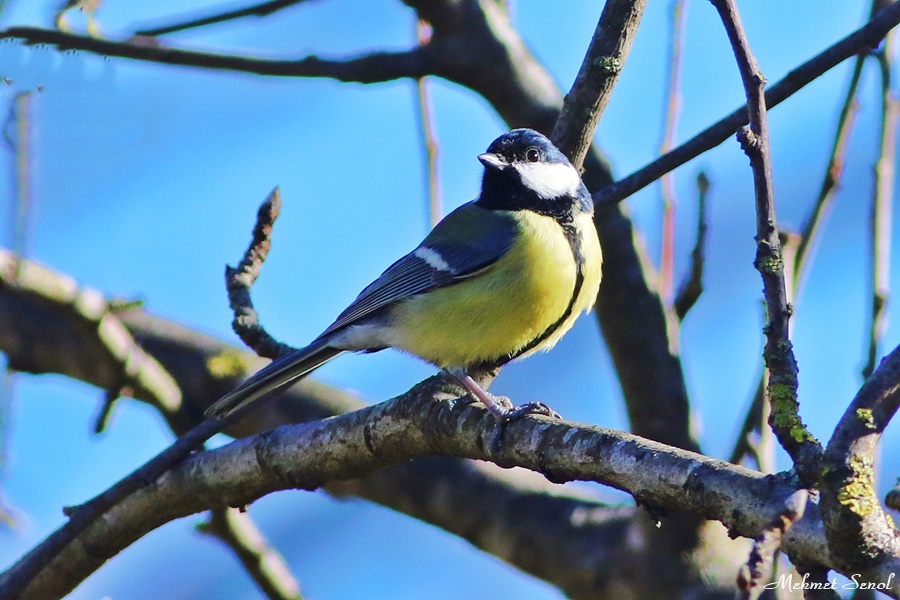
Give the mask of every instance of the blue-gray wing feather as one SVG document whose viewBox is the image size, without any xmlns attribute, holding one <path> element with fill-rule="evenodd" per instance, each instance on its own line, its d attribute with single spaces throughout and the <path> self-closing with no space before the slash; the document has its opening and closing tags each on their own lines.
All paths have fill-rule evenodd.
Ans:
<svg viewBox="0 0 900 600">
<path fill-rule="evenodd" d="M 393 303 L 438 288 L 454 284 L 484 271 L 507 252 L 515 239 L 517 228 L 515 219 L 508 213 L 483 209 L 469 202 L 449 214 L 414 251 L 404 256 L 394 263 L 377 279 L 363 290 L 358 296 L 323 333 L 322 337 L 367 317 Z M 433 258 L 430 262 L 417 253 L 423 248 Z"/>
</svg>

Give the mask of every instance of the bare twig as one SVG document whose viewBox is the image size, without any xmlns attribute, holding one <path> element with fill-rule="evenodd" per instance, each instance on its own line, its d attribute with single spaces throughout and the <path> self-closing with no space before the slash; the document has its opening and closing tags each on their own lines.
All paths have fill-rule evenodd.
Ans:
<svg viewBox="0 0 900 600">
<path fill-rule="evenodd" d="M 697 215 L 697 229 L 694 247 L 691 253 L 691 263 L 689 273 L 681 285 L 673 303 L 676 314 L 680 321 L 684 318 L 700 297 L 703 291 L 703 275 L 705 259 L 705 251 L 708 226 L 707 224 L 708 214 L 706 199 L 710 187 L 710 183 L 705 173 L 701 171 L 697 176 L 696 181 L 698 196 Z"/>
<path fill-rule="evenodd" d="M 434 131 L 434 127 L 428 93 L 426 77 L 419 77 L 415 79 L 416 98 L 423 152 L 426 164 L 425 179 L 429 200 L 429 224 L 431 228 L 440 221 L 443 212 L 439 179 L 439 173 L 437 164 L 439 149 Z M 432 33 L 429 24 L 417 18 L 414 23 L 417 42 L 420 46 L 428 44 Z"/>
<path fill-rule="evenodd" d="M 878 63 L 881 68 L 881 116 L 878 156 L 874 168 L 874 185 L 870 215 L 871 287 L 872 297 L 867 358 L 862 374 L 865 379 L 873 372 L 876 365 L 879 343 L 884 332 L 889 291 L 890 237 L 895 161 L 895 142 L 899 104 L 892 91 L 891 61 L 894 36 L 892 32 L 886 38 L 884 45 L 877 54 Z"/>
<path fill-rule="evenodd" d="M 812 81 L 848 58 L 875 47 L 900 20 L 900 5 L 892 3 L 881 10 L 865 25 L 796 68 L 770 87 L 765 93 L 766 107 L 771 108 L 779 104 Z M 747 106 L 742 106 L 681 145 L 629 175 L 595 193 L 594 198 L 596 203 L 617 203 L 695 157 L 723 142 L 742 126 L 748 124 Z"/>
<path fill-rule="evenodd" d="M 267 598 L 271 600 L 302 600 L 300 588 L 280 554 L 269 545 L 248 514 L 238 509 L 230 508 L 216 508 L 210 511 L 209 520 L 196 526 L 199 532 L 217 538 L 231 549 Z"/>
<path fill-rule="evenodd" d="M 31 123 L 31 91 L 18 93 L 14 96 L 7 119 L 3 126 L 3 135 L 13 159 L 12 195 L 14 200 L 10 222 L 11 229 L 9 238 L 13 251 L 20 256 L 28 256 L 30 252 L 30 243 L 31 217 L 33 213 L 31 186 L 31 137 L 30 133 Z"/>
<path fill-rule="evenodd" d="M 234 315 L 232 325 L 233 329 L 243 342 L 261 357 L 275 359 L 294 350 L 294 348 L 275 339 L 261 325 L 250 295 L 251 287 L 259 275 L 261 267 L 267 256 L 271 243 L 270 238 L 273 225 L 279 214 L 281 201 L 277 186 L 260 206 L 252 235 L 251 242 L 237 267 L 226 266 L 226 288 L 228 292 L 229 302 Z"/>
<path fill-rule="evenodd" d="M 817 198 L 802 228 L 794 258 L 793 268 L 786 268 L 785 273 L 791 276 L 785 282 L 792 281 L 793 298 L 799 297 L 809 266 L 820 236 L 825 218 L 833 202 L 834 195 L 842 175 L 846 148 L 858 104 L 856 98 L 860 78 L 867 54 L 861 54 L 856 57 L 853 70 L 843 104 L 838 119 L 831 151 Z M 767 418 L 768 408 L 765 403 L 766 371 L 763 367 L 755 391 L 729 459 L 733 463 L 739 464 L 748 453 L 754 453 L 752 446 L 751 437 L 754 433 L 762 436 L 767 435 L 764 428 Z"/>
<path fill-rule="evenodd" d="M 206 16 L 190 19 L 179 20 L 171 24 L 150 28 L 138 30 L 135 35 L 154 37 L 209 25 L 216 24 L 251 16 L 264 17 L 286 8 L 302 3 L 308 0 L 272 0 L 238 9 L 210 14 Z"/>
<path fill-rule="evenodd" d="M 837 568 L 855 573 L 865 573 L 900 555 L 900 536 L 879 503 L 875 488 L 875 452 L 882 433 L 900 405 L 900 346 L 887 356 L 863 385 L 839 422 L 825 452 L 822 468 L 820 503 L 826 538 Z"/>
<path fill-rule="evenodd" d="M 288 77 L 325 77 L 347 82 L 371 83 L 387 81 L 407 77 L 419 77 L 433 73 L 432 54 L 428 46 L 400 52 L 376 52 L 346 59 L 326 59 L 313 55 L 297 60 L 272 60 L 176 49 L 160 45 L 112 41 L 50 30 L 30 27 L 14 27 L 0 32 L 0 39 L 7 38 L 19 39 L 29 44 L 50 44 L 62 49 L 82 50 L 105 56 L 114 56 L 164 64 L 251 73 L 261 75 Z"/>
<path fill-rule="evenodd" d="M 859 54 L 856 58 L 846 94 L 838 119 L 832 147 L 818 196 L 801 230 L 800 244 L 797 251 L 795 266 L 792 276 L 795 290 L 799 293 L 808 270 L 808 265 L 817 244 L 825 217 L 830 209 L 843 171 L 846 150 L 858 105 L 856 97 L 860 79 L 867 54 Z"/>
<path fill-rule="evenodd" d="M 681 65 L 681 44 L 683 33 L 683 17 L 686 0 L 673 0 L 671 6 L 669 57 L 667 64 L 666 106 L 660 146 L 660 155 L 664 154 L 671 150 L 675 132 L 679 108 L 679 85 Z M 660 268 L 660 291 L 665 302 L 671 304 L 674 273 L 674 238 L 675 230 L 674 215 L 676 202 L 673 178 L 669 173 L 660 178 L 663 211 Z"/>
<path fill-rule="evenodd" d="M 764 590 L 772 575 L 776 552 L 780 549 L 785 532 L 804 515 L 809 493 L 804 489 L 800 489 L 791 495 L 786 501 L 783 509 L 768 525 L 756 539 L 747 562 L 738 574 L 737 583 L 741 598 L 748 600 L 756 600 Z"/>
<path fill-rule="evenodd" d="M 623 67 L 642 16 L 646 0 L 624 0 L 605 3 L 592 39 L 572 88 L 566 96 L 562 109 L 550 137 L 577 169 L 581 170 L 595 131 L 597 123 L 609 100 L 613 88 Z"/>
<path fill-rule="evenodd" d="M 767 392 L 772 411 L 769 421 L 779 441 L 791 457 L 804 484 L 812 487 L 818 476 L 818 464 L 822 451 L 821 446 L 804 426 L 799 416 L 797 367 L 789 337 L 789 319 L 792 310 L 788 301 L 784 273 L 784 266 L 775 213 L 764 91 L 765 81 L 751 52 L 733 0 L 711 0 L 721 17 L 736 57 L 748 102 L 750 128 L 740 129 L 738 136 L 744 150 L 750 159 L 754 180 L 757 221 L 757 252 L 755 264 L 762 277 L 767 310 L 766 339 L 764 357 L 769 374 Z"/>
</svg>

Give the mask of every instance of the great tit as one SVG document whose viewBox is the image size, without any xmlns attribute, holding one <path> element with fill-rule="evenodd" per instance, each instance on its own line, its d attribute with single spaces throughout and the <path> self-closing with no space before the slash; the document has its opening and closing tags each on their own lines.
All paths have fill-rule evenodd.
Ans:
<svg viewBox="0 0 900 600">
<path fill-rule="evenodd" d="M 601 280 L 601 250 L 592 217 L 593 201 L 574 166 L 546 137 L 531 129 L 515 129 L 497 138 L 478 159 L 484 166 L 480 197 L 450 212 L 412 252 L 402 257 L 360 293 L 327 329 L 307 346 L 270 363 L 210 407 L 205 414 L 220 418 L 306 375 L 334 357 L 348 351 L 376 352 L 389 347 L 410 353 L 443 369 L 502 422 L 529 412 L 556 414 L 537 402 L 513 408 L 507 399 L 488 394 L 471 376 L 555 345 L 580 314 L 593 306 Z"/>
</svg>

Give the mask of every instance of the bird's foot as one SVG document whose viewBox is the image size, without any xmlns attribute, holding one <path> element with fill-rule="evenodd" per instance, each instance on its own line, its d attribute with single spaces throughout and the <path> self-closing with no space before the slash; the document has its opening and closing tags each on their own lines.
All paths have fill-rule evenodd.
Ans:
<svg viewBox="0 0 900 600">
<path fill-rule="evenodd" d="M 556 419 L 562 419 L 561 415 L 542 402 L 530 402 L 517 406 L 506 396 L 496 396 L 487 392 L 482 389 L 483 396 L 476 397 L 475 394 L 469 394 L 476 400 L 482 402 L 490 413 L 501 423 L 507 423 L 515 421 L 529 415 L 541 415 Z"/>
<path fill-rule="evenodd" d="M 557 419 L 561 419 L 560 415 L 545 404 L 538 402 L 530 402 L 516 407 L 507 396 L 494 396 L 486 391 L 470 376 L 464 370 L 453 370 L 447 369 L 447 373 L 467 389 L 471 398 L 481 402 L 492 415 L 501 423 L 506 423 L 517 420 L 528 415 L 542 415 Z"/>
</svg>

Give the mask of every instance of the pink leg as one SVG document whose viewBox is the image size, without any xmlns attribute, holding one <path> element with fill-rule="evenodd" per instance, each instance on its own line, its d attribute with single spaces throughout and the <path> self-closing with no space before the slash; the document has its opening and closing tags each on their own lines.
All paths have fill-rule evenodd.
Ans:
<svg viewBox="0 0 900 600">
<path fill-rule="evenodd" d="M 445 371 L 466 389 L 472 397 L 484 404 L 486 408 L 498 421 L 503 422 L 517 419 L 528 414 L 540 414 L 554 418 L 561 418 L 560 415 L 541 402 L 531 402 L 516 408 L 506 398 L 494 396 L 484 390 L 464 369 L 446 369 Z"/>
</svg>

